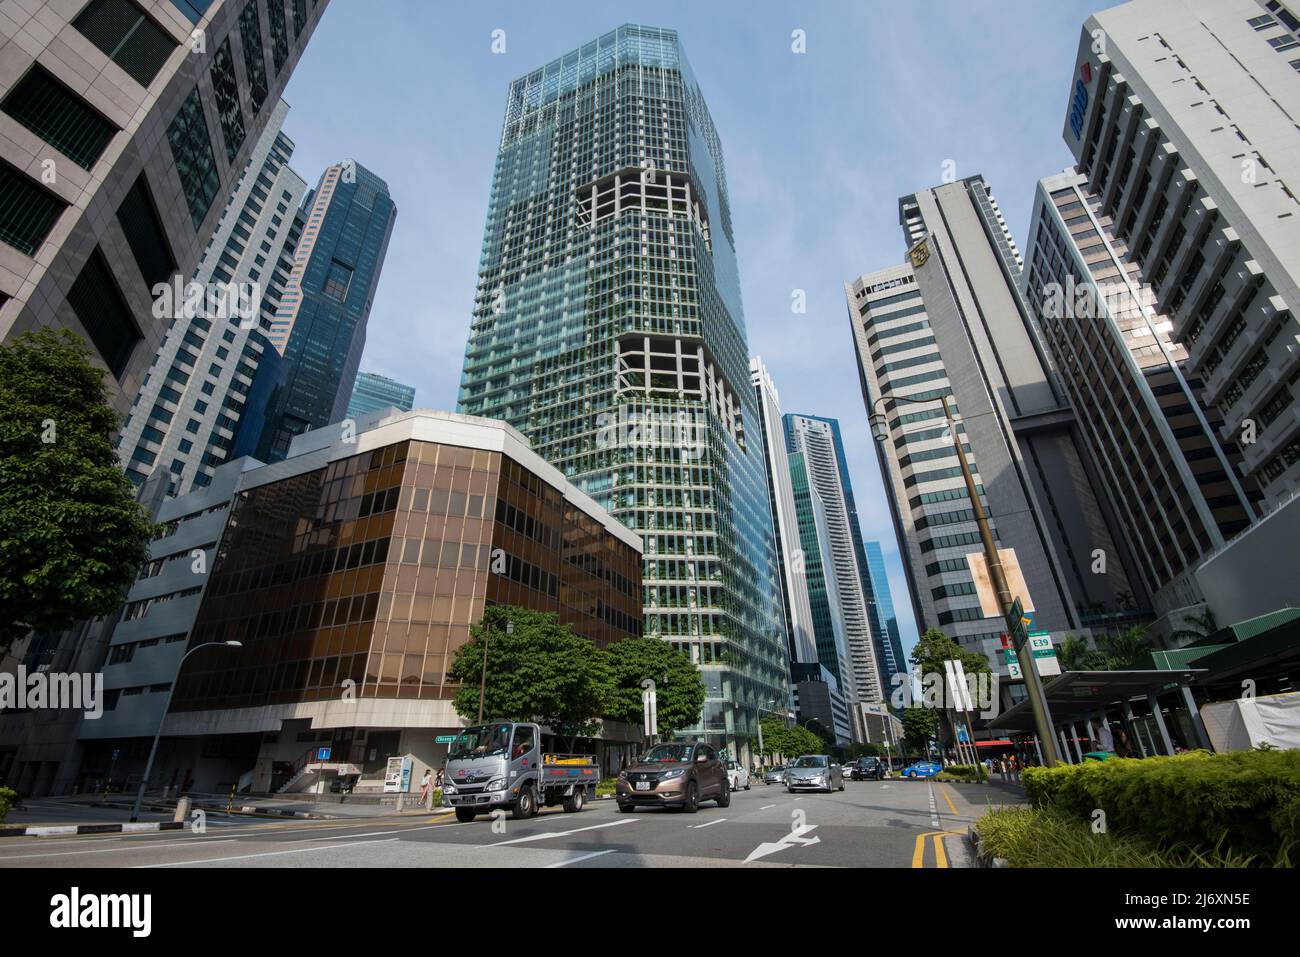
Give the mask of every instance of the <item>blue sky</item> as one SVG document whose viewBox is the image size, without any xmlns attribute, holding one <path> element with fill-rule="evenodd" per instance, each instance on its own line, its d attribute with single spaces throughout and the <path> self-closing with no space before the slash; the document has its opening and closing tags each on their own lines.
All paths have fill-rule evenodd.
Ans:
<svg viewBox="0 0 1300 957">
<path fill-rule="evenodd" d="M 1115 4 L 1072 0 L 784 2 L 538 2 L 443 3 L 426 0 L 333 0 L 284 94 L 292 108 L 284 130 L 297 144 L 291 165 L 312 184 L 328 163 L 351 157 L 386 179 L 400 211 L 370 319 L 363 367 L 417 386 L 416 406 L 454 409 L 473 296 L 486 207 L 509 81 L 626 21 L 677 29 L 722 138 L 751 352 L 763 356 L 779 387 L 783 410 L 840 418 L 865 538 L 882 541 L 906 647 L 915 641 L 915 625 L 861 396 L 842 284 L 856 276 L 903 260 L 904 243 L 897 219 L 897 197 L 942 181 L 944 160 L 953 160 L 958 177 L 984 173 L 1019 244 L 1025 241 L 1036 180 L 1066 167 L 1072 161 L 1061 138 L 1070 76 L 1082 23 L 1089 13 Z M 791 313 L 792 292 L 805 290 L 807 313 Z M 807 53 L 791 52 L 791 33 L 805 33 Z M 506 51 L 491 52 L 493 30 L 505 30 Z"/>
</svg>

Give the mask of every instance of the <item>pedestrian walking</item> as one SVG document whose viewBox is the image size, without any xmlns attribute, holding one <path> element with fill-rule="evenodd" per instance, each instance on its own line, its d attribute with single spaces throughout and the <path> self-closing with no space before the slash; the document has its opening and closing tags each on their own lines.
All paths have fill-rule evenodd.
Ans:
<svg viewBox="0 0 1300 957">
<path fill-rule="evenodd" d="M 433 782 L 433 775 L 431 769 L 426 768 L 422 776 L 419 793 L 419 802 L 421 806 L 427 805 L 428 803 Z"/>
</svg>

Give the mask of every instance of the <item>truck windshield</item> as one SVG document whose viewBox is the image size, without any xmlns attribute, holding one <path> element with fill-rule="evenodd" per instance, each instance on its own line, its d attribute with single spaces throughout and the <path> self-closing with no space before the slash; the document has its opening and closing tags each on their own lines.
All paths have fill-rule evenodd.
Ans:
<svg viewBox="0 0 1300 957">
<path fill-rule="evenodd" d="M 692 759 L 693 745 L 671 744 L 664 744 L 653 747 L 642 759 L 647 763 L 671 763 L 688 762 Z"/>
<path fill-rule="evenodd" d="M 509 746 L 511 725 L 506 724 L 469 727 L 459 734 L 449 747 L 448 760 L 469 760 L 504 754 Z"/>
</svg>

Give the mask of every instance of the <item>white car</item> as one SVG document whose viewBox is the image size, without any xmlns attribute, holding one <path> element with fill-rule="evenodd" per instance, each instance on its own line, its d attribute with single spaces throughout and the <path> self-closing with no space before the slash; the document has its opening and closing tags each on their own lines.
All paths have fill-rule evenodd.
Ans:
<svg viewBox="0 0 1300 957">
<path fill-rule="evenodd" d="M 727 772 L 730 790 L 734 791 L 742 789 L 749 790 L 751 785 L 749 771 L 736 761 L 727 761 Z"/>
</svg>

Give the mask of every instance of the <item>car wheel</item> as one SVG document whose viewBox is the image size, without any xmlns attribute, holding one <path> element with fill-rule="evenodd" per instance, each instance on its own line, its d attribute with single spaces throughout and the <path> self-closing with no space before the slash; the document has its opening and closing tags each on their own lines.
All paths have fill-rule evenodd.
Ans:
<svg viewBox="0 0 1300 957">
<path fill-rule="evenodd" d="M 563 806 L 564 812 L 569 813 L 579 812 L 583 809 L 585 797 L 583 788 L 575 788 L 573 795 L 563 798 Z"/>
<path fill-rule="evenodd" d="M 913 771 L 907 774 L 909 779 L 916 779 L 918 775 L 917 776 L 917 772 Z"/>
<path fill-rule="evenodd" d="M 466 823 L 473 821 L 476 815 L 475 811 L 471 808 L 463 807 L 457 807 L 455 810 L 455 816 L 459 822 Z"/>
<path fill-rule="evenodd" d="M 633 813 L 636 807 L 630 803 L 618 803 L 618 811 L 622 813 Z"/>
<path fill-rule="evenodd" d="M 512 818 L 517 819 L 525 819 L 533 817 L 537 812 L 536 802 L 531 787 L 525 786 L 521 790 L 518 798 L 512 810 Z"/>
<path fill-rule="evenodd" d="M 723 808 L 729 807 L 731 800 L 731 789 L 728 782 L 724 781 L 719 795 L 716 800 L 716 807 Z"/>
<path fill-rule="evenodd" d="M 695 813 L 698 811 L 699 801 L 698 786 L 696 782 L 692 781 L 687 784 L 686 794 L 682 809 L 685 813 Z"/>
</svg>

